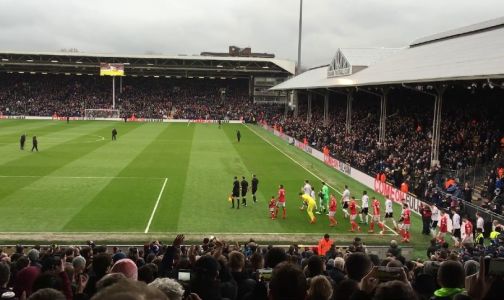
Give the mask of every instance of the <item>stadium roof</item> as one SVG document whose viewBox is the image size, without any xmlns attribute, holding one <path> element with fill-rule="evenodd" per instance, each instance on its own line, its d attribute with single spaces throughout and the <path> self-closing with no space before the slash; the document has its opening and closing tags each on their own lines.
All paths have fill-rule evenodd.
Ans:
<svg viewBox="0 0 504 300">
<path fill-rule="evenodd" d="M 334 77 L 348 75 L 358 72 L 366 68 L 372 64 L 391 55 L 400 50 L 399 48 L 339 48 L 328 66 L 327 75 L 329 77 Z"/>
<path fill-rule="evenodd" d="M 374 63 L 378 61 L 395 53 L 401 49 L 399 48 L 341 48 L 337 50 L 339 50 L 343 53 L 351 65 L 356 66 L 369 66 Z"/>
<path fill-rule="evenodd" d="M 272 58 L 244 57 L 226 57 L 171 55 L 135 55 L 68 52 L 34 52 L 0 51 L 0 72 L 36 72 L 82 74 L 99 74 L 99 66 L 101 62 L 125 64 L 125 75 L 148 76 L 210 76 L 247 77 L 251 75 L 258 76 L 288 76 L 295 73 L 295 63 L 291 61 Z"/>
<path fill-rule="evenodd" d="M 457 80 L 470 80 L 492 78 L 504 78 L 504 18 L 489 21 L 445 32 L 416 40 L 409 47 L 402 49 L 387 57 L 373 63 L 367 68 L 359 72 L 350 75 L 329 78 L 327 75 L 328 67 L 321 67 L 310 70 L 280 84 L 271 89 L 276 90 L 308 89 L 338 87 L 380 85 L 410 83 L 421 83 Z"/>
</svg>

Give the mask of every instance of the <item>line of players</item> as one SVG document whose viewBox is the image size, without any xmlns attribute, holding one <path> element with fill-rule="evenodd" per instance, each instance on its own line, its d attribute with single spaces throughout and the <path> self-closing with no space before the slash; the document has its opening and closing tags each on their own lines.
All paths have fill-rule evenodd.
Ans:
<svg viewBox="0 0 504 300">
<path fill-rule="evenodd" d="M 401 217 L 398 223 L 393 218 L 393 201 L 387 197 L 385 204 L 385 220 L 381 221 L 381 216 L 380 201 L 373 196 L 371 203 L 373 211 L 371 216 L 369 216 L 369 206 L 370 200 L 367 191 L 363 191 L 361 202 L 360 211 L 358 211 L 359 206 L 354 196 L 350 196 L 350 191 L 345 184 L 345 189 L 342 194 L 342 210 L 344 214 L 344 219 L 349 218 L 351 225 L 350 232 L 361 232 L 361 228 L 356 221 L 358 215 L 360 220 L 360 224 L 369 224 L 369 233 L 374 233 L 375 223 L 380 229 L 380 234 L 384 234 L 385 230 L 385 222 L 390 219 L 396 231 L 397 229 L 403 238 L 402 242 L 410 242 L 411 212 L 407 203 L 403 203 L 403 208 L 401 213 Z M 303 202 L 301 209 L 307 209 L 311 224 L 316 223 L 316 218 L 313 214 L 313 209 L 316 208 L 315 193 L 307 179 L 299 195 Z M 320 208 L 315 214 L 325 213 L 327 208 L 328 188 L 326 184 L 322 181 L 322 188 L 319 194 L 319 200 Z M 330 201 L 329 210 L 327 214 L 329 217 L 330 226 L 334 226 L 338 222 L 333 218 L 337 207 L 334 195 L 329 195 Z"/>
<path fill-rule="evenodd" d="M 369 224 L 369 233 L 374 233 L 375 223 L 380 229 L 380 234 L 384 234 L 385 230 L 385 221 L 391 220 L 394 228 L 399 231 L 403 238 L 403 242 L 410 242 L 411 211 L 406 203 L 404 203 L 399 224 L 393 218 L 393 201 L 387 197 L 385 204 L 385 218 L 383 222 L 381 219 L 380 201 L 372 196 L 371 206 L 373 211 L 371 216 L 369 216 L 369 206 L 370 200 L 366 190 L 364 191 L 361 199 L 361 206 L 357 205 L 357 199 L 350 195 L 350 189 L 345 184 L 345 189 L 342 194 L 342 209 L 345 219 L 349 218 L 351 226 L 350 232 L 361 232 L 361 228 L 356 221 L 358 215 L 360 220 L 360 224 Z M 329 192 L 329 186 L 324 182 L 322 182 L 322 187 L 319 193 L 319 205 L 317 206 L 315 190 L 306 179 L 299 193 L 299 196 L 303 204 L 299 209 L 306 210 L 310 220 L 310 224 L 315 224 L 317 220 L 315 214 L 319 215 L 324 214 L 329 217 L 329 226 L 334 227 L 338 223 L 335 217 L 337 206 L 337 202 L 335 196 Z M 277 197 L 272 196 L 268 204 L 270 217 L 273 221 L 278 217 L 280 208 L 282 211 L 282 219 L 286 219 L 286 194 L 284 186 L 281 184 L 278 189 Z M 237 177 L 234 178 L 232 196 L 231 194 L 232 207 L 239 209 L 240 205 L 240 191 L 242 198 L 242 206 L 247 207 L 247 202 L 246 197 L 248 190 L 248 183 L 243 175 L 241 183 Z M 256 195 L 259 182 L 255 174 L 253 175 L 252 182 L 252 192 L 254 204 L 257 202 Z"/>
</svg>

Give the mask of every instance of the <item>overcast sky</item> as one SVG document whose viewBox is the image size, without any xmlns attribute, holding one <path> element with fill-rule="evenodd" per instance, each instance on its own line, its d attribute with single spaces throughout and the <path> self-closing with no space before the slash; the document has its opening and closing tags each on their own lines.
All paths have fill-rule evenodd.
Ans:
<svg viewBox="0 0 504 300">
<path fill-rule="evenodd" d="M 297 43 L 299 0 L 108 0 L 0 0 L 0 50 L 58 51 L 63 48 L 76 48 L 83 52 L 91 52 L 133 54 L 143 54 L 149 51 L 166 54 L 198 54 L 202 51 L 227 51 L 228 45 L 251 46 L 253 51 L 275 53 L 278 58 L 297 60 Z M 304 0 L 302 65 L 309 67 L 328 63 L 338 47 L 402 47 L 418 37 L 502 16 L 504 12 L 503 0 L 331 0 Z"/>
</svg>

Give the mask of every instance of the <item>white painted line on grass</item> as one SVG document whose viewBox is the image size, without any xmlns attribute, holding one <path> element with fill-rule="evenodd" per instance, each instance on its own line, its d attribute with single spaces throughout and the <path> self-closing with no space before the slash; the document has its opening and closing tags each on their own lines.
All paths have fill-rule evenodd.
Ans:
<svg viewBox="0 0 504 300">
<path fill-rule="evenodd" d="M 164 191 L 168 178 L 165 178 L 163 185 L 161 189 L 154 207 L 147 225 L 145 230 L 144 233 L 148 233 L 150 226 L 156 211 L 160 200 Z"/>
<path fill-rule="evenodd" d="M 252 235 L 273 236 L 277 236 L 281 235 L 288 236 L 295 236 L 299 235 L 310 236 L 315 236 L 319 237 L 321 233 L 316 233 L 312 232 L 308 233 L 298 232 L 300 233 L 292 232 L 287 233 L 283 232 L 276 233 L 252 232 L 235 232 L 237 233 L 229 232 L 182 232 L 186 235 L 212 235 L 216 236 L 235 235 L 239 235 L 248 236 Z M 99 235 L 122 234 L 129 235 L 140 234 L 144 234 L 147 232 L 139 232 L 141 231 L 134 232 L 130 231 L 122 232 L 75 232 L 71 231 L 53 232 L 47 232 L 4 232 L 0 233 L 0 235 L 11 234 L 30 235 L 37 234 L 67 235 L 92 235 L 94 234 Z M 148 232 L 149 234 L 154 235 L 177 235 L 182 233 L 180 232 Z M 383 235 L 372 234 L 365 232 L 359 233 L 357 234 L 361 235 L 368 236 L 395 236 L 395 234 L 388 233 Z M 339 237 L 339 235 L 344 236 L 355 236 L 356 233 L 344 233 L 337 233 Z"/>
<path fill-rule="evenodd" d="M 137 180 L 142 179 L 157 180 L 166 179 L 162 177 L 160 177 L 127 177 L 116 176 L 118 177 L 110 176 L 56 176 L 34 175 L 0 175 L 0 178 L 45 178 L 66 179 L 132 179 Z"/>
<path fill-rule="evenodd" d="M 334 191 L 340 195 L 342 195 L 342 192 L 330 185 L 324 180 L 320 177 L 308 169 L 296 160 L 290 156 L 280 149 L 275 145 L 266 139 L 262 136 L 258 134 L 255 130 L 251 129 L 248 125 L 245 125 L 247 128 L 259 137 L 264 141 L 274 148 L 286 157 L 288 158 L 298 165 L 313 176 L 321 181 L 325 182 L 327 186 L 334 190 Z M 396 235 L 398 235 L 398 233 L 384 223 L 384 226 Z"/>
</svg>

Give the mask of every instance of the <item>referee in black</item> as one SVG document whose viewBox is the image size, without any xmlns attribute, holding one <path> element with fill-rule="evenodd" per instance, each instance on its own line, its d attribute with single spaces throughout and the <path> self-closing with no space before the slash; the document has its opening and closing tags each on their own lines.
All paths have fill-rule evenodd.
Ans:
<svg viewBox="0 0 504 300">
<path fill-rule="evenodd" d="M 117 139 L 116 135 L 117 137 L 117 131 L 114 127 L 112 131 L 112 140 L 116 140 Z"/>
<path fill-rule="evenodd" d="M 237 209 L 241 208 L 240 207 L 240 199 L 239 201 L 240 193 L 240 183 L 238 180 L 236 176 L 235 175 L 233 183 L 232 196 L 232 207 L 230 208 L 235 208 L 235 199 L 237 203 Z"/>
<path fill-rule="evenodd" d="M 20 150 L 24 150 L 24 146 L 26 141 L 26 134 L 22 134 L 20 138 Z"/>
<path fill-rule="evenodd" d="M 241 187 L 242 205 L 245 207 L 247 207 L 246 195 L 247 195 L 249 183 L 248 182 L 245 178 L 245 176 L 242 176 Z"/>
<path fill-rule="evenodd" d="M 254 173 L 252 180 L 251 179 L 252 190 L 252 194 L 254 203 L 256 203 L 256 194 L 258 187 L 259 181 Z"/>
<path fill-rule="evenodd" d="M 240 142 L 241 138 L 241 132 L 238 130 L 237 129 L 236 135 L 238 143 Z"/>
<path fill-rule="evenodd" d="M 32 147 L 31 151 L 32 153 L 34 149 L 35 150 L 38 152 L 38 142 L 36 136 L 33 136 L 32 141 Z"/>
</svg>

